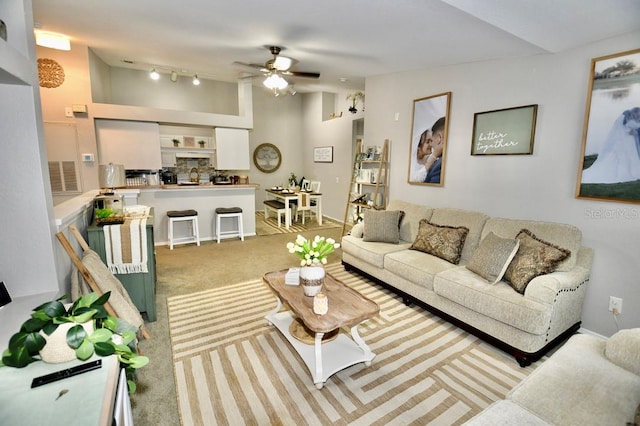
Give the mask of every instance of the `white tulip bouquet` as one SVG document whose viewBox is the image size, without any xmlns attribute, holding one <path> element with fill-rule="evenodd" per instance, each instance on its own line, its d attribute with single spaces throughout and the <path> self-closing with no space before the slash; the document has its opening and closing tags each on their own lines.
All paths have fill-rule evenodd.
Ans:
<svg viewBox="0 0 640 426">
<path fill-rule="evenodd" d="M 327 256 L 335 251 L 341 245 L 332 238 L 328 238 L 317 236 L 312 240 L 308 240 L 301 235 L 298 235 L 295 241 L 287 243 L 287 248 L 289 252 L 297 255 L 301 259 L 300 266 L 316 266 L 327 263 Z"/>
</svg>

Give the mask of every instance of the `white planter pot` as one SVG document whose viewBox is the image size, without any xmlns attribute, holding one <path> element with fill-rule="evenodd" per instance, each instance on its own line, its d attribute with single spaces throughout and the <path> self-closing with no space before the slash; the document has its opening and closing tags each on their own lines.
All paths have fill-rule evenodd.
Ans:
<svg viewBox="0 0 640 426">
<path fill-rule="evenodd" d="M 47 343 L 40 352 L 41 360 L 48 363 L 61 363 L 71 361 L 76 359 L 75 350 L 68 345 L 66 339 L 67 332 L 69 329 L 78 324 L 72 323 L 65 323 L 59 325 L 55 331 L 48 337 L 43 331 L 39 333 L 43 336 Z M 81 324 L 89 336 L 92 334 L 94 330 L 93 321 L 88 321 L 88 322 Z"/>
<path fill-rule="evenodd" d="M 323 282 L 324 284 L 325 271 L 324 267 L 320 266 L 305 266 L 300 269 L 300 283 L 303 288 L 305 296 L 315 296 L 322 288 Z"/>
</svg>

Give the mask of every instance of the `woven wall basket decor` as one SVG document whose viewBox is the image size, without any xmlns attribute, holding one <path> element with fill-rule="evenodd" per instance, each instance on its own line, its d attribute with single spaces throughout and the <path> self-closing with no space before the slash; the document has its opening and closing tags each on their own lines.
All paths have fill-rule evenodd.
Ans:
<svg viewBox="0 0 640 426">
<path fill-rule="evenodd" d="M 38 66 L 39 84 L 41 87 L 52 88 L 56 88 L 63 84 L 65 77 L 64 70 L 61 65 L 54 60 L 46 58 L 41 58 L 37 60 Z"/>
</svg>

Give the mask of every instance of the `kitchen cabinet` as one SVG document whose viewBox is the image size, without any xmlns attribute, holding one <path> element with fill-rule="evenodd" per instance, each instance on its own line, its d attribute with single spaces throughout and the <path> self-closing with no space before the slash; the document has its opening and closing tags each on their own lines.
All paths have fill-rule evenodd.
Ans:
<svg viewBox="0 0 640 426">
<path fill-rule="evenodd" d="M 161 159 L 162 167 L 173 167 L 177 166 L 176 155 L 177 154 L 173 151 L 162 150 L 161 153 Z"/>
<path fill-rule="evenodd" d="M 250 170 L 250 165 L 249 138 L 248 130 L 244 129 L 222 128 L 218 126 L 215 130 L 216 156 L 216 168 L 220 170 Z"/>
<path fill-rule="evenodd" d="M 148 122 L 96 119 L 95 123 L 100 163 L 105 164 L 111 163 L 124 165 L 126 169 L 158 170 L 162 167 L 161 153 L 159 143 L 160 138 L 159 127 L 158 123 Z"/>
<path fill-rule="evenodd" d="M 114 274 L 121 282 L 129 294 L 133 302 L 141 313 L 146 313 L 148 321 L 155 321 L 157 317 L 156 310 L 156 271 L 155 250 L 153 226 L 154 221 L 152 208 L 150 215 L 147 219 L 147 224 L 146 228 L 147 238 L 146 244 L 148 257 L 147 261 L 148 273 Z M 89 246 L 97 253 L 106 265 L 105 239 L 103 227 L 97 225 L 94 220 L 94 223 L 88 227 L 88 240 Z"/>
</svg>

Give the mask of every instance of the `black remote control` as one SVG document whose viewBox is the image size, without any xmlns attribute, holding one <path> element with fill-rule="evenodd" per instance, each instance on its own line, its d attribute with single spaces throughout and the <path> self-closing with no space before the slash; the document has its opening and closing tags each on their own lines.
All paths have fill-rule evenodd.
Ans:
<svg viewBox="0 0 640 426">
<path fill-rule="evenodd" d="M 102 360 L 97 360 L 70 368 L 62 370 L 49 374 L 34 378 L 30 387 L 33 388 L 57 381 L 83 373 L 101 368 L 102 364 Z"/>
</svg>

